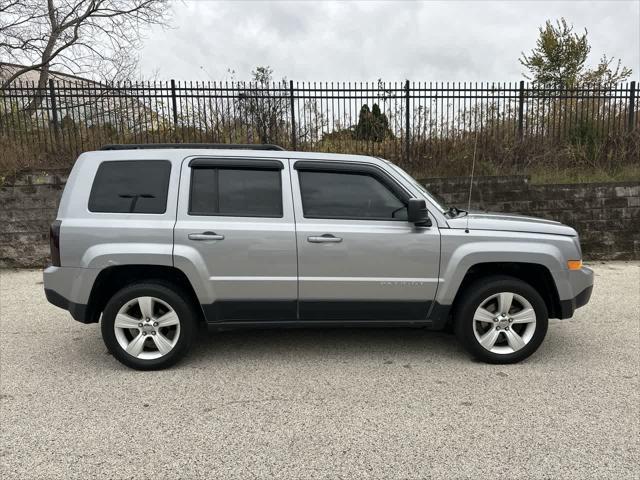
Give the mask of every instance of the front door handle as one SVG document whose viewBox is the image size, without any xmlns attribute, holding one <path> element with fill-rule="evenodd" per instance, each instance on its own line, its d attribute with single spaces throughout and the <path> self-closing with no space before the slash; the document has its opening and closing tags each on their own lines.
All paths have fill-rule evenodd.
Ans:
<svg viewBox="0 0 640 480">
<path fill-rule="evenodd" d="M 320 236 L 311 236 L 307 237 L 307 240 L 311 243 L 338 243 L 342 242 L 342 238 L 334 236 L 335 235 L 329 234 L 324 234 Z"/>
<path fill-rule="evenodd" d="M 190 240 L 199 241 L 224 240 L 224 235 L 219 235 L 214 232 L 207 231 L 202 233 L 191 233 L 187 235 Z"/>
</svg>

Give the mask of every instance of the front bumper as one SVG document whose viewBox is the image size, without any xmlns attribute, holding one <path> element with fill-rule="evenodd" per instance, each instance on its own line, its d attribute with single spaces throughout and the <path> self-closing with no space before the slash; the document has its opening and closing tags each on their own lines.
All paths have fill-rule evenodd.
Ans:
<svg viewBox="0 0 640 480">
<path fill-rule="evenodd" d="M 585 305 L 589 302 L 593 289 L 593 285 L 588 287 L 583 290 L 575 297 L 571 299 L 567 300 L 561 300 L 560 304 L 561 310 L 559 318 L 564 319 L 571 318 L 573 315 L 576 309 L 581 307 Z"/>
<path fill-rule="evenodd" d="M 583 267 L 579 270 L 570 272 L 570 276 L 569 280 L 572 288 L 575 293 L 573 297 L 568 299 L 560 300 L 560 307 L 559 318 L 564 319 L 571 318 L 577 308 L 579 308 L 587 304 L 591 297 L 593 289 L 593 270 L 587 267 Z"/>
</svg>

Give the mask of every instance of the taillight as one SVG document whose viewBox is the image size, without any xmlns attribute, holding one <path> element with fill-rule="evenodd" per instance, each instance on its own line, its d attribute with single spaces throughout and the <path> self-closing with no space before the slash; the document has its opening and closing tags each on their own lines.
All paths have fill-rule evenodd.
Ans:
<svg viewBox="0 0 640 480">
<path fill-rule="evenodd" d="M 61 266 L 60 255 L 60 234 L 61 220 L 55 220 L 50 227 L 50 249 L 52 264 L 54 266 Z"/>
</svg>

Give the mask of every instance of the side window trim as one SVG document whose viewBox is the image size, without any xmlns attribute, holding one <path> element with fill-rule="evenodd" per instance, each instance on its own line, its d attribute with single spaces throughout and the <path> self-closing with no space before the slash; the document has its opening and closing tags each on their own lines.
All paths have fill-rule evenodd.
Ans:
<svg viewBox="0 0 640 480">
<path fill-rule="evenodd" d="M 382 169 L 374 165 L 346 162 L 312 161 L 299 160 L 294 163 L 293 168 L 298 171 L 304 171 L 330 173 L 339 173 L 359 175 L 367 175 L 377 180 L 402 202 L 407 206 L 409 199 L 414 197 Z M 406 222 L 407 220 L 394 218 L 343 216 L 319 215 L 307 215 L 304 211 L 304 206 L 302 202 L 302 186 L 300 182 L 300 176 L 298 176 L 298 185 L 300 196 L 302 214 L 305 219 L 323 219 L 338 220 L 361 221 L 369 221 Z"/>
<path fill-rule="evenodd" d="M 240 169 L 263 170 L 284 170 L 284 164 L 278 160 L 249 159 L 227 158 L 194 158 L 189 161 L 188 166 L 192 168 L 217 168 Z"/>
<path fill-rule="evenodd" d="M 198 158 L 190 161 L 189 189 L 187 215 L 199 217 L 225 217 L 248 218 L 284 218 L 283 184 L 281 171 L 284 169 L 283 164 L 279 161 L 245 160 L 235 161 L 231 161 L 223 159 L 216 159 Z M 219 170 L 226 170 L 280 171 L 277 177 L 280 196 L 280 215 L 272 215 L 264 214 L 260 215 L 252 214 L 234 214 L 203 212 L 193 211 L 192 204 L 194 177 L 195 170 L 216 170 L 216 182 L 219 186 Z M 216 210 L 219 210 L 220 196 L 216 195 Z M 215 190 L 219 193 L 219 187 Z"/>
<path fill-rule="evenodd" d="M 306 161 L 302 160 L 296 162 L 293 167 L 295 170 L 304 171 L 315 171 L 331 173 L 341 173 L 368 174 L 380 181 L 384 185 L 402 201 L 406 204 L 413 196 L 394 179 L 383 170 L 376 166 L 368 164 L 362 164 L 346 162 L 330 162 Z"/>
</svg>

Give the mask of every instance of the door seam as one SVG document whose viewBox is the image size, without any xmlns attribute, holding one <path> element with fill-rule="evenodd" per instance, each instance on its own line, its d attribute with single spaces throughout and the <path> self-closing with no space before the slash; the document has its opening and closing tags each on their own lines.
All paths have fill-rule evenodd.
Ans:
<svg viewBox="0 0 640 480">
<path fill-rule="evenodd" d="M 289 158 L 287 163 L 289 168 L 289 185 L 292 204 L 292 209 L 294 224 L 294 232 L 296 251 L 296 320 L 300 322 L 300 286 L 299 263 L 299 258 L 298 239 L 297 230 L 296 205 L 294 195 L 293 183 L 292 160 L 293 159 Z"/>
</svg>

